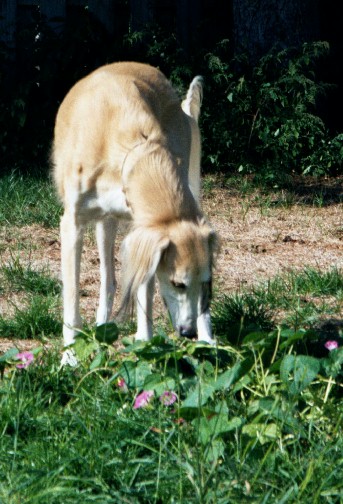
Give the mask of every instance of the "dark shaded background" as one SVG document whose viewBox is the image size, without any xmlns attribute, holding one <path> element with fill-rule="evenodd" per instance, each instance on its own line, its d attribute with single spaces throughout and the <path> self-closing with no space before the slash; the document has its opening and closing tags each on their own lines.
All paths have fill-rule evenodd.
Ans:
<svg viewBox="0 0 343 504">
<path fill-rule="evenodd" d="M 120 60 L 138 60 L 157 65 L 169 76 L 173 74 L 174 80 L 180 88 L 195 74 L 209 72 L 204 62 L 207 53 L 228 38 L 224 53 L 227 59 L 244 54 L 252 68 L 260 58 L 274 47 L 281 49 L 315 40 L 327 40 L 330 45 L 330 55 L 318 63 L 316 78 L 334 84 L 326 98 L 318 102 L 318 112 L 333 135 L 342 132 L 343 120 L 343 67 L 342 62 L 343 42 L 340 4 L 332 0 L 256 0 L 114 0 L 109 2 L 66 1 L 65 17 L 58 18 L 43 14 L 38 0 L 32 6 L 26 1 L 24 6 L 18 2 L 13 40 L 8 41 L 5 0 L 0 3 L 0 90 L 1 94 L 0 115 L 0 140 L 1 154 L 0 167 L 3 171 L 14 166 L 29 166 L 33 164 L 46 164 L 53 132 L 53 124 L 58 106 L 68 89 L 80 78 L 104 63 Z M 104 17 L 104 3 L 109 7 Z M 53 11 L 54 0 L 48 3 Z"/>
</svg>

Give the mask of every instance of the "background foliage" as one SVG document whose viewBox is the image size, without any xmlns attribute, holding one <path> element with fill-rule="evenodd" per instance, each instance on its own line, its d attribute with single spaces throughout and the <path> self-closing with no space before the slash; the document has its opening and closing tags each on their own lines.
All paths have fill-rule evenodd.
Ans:
<svg viewBox="0 0 343 504">
<path fill-rule="evenodd" d="M 16 65 L 11 64 L 8 50 L 3 46 L 0 52 L 0 89 L 2 100 L 0 107 L 0 129 L 1 163 L 4 170 L 16 166 L 24 171 L 39 166 L 46 171 L 57 108 L 69 88 L 79 79 L 101 64 L 118 60 L 138 60 L 158 65 L 183 94 L 195 73 L 205 76 L 205 97 L 201 125 L 203 132 L 204 168 L 208 171 L 255 173 L 274 180 L 285 174 L 300 173 L 319 175 L 336 174 L 341 168 L 343 149 L 343 135 L 330 134 L 324 120 L 325 96 L 332 91 L 332 86 L 317 79 L 316 72 L 318 66 L 328 57 L 329 47 L 325 42 L 306 43 L 297 49 L 292 48 L 271 52 L 260 59 L 252 68 L 245 57 L 233 58 L 231 42 L 225 39 L 191 53 L 181 47 L 175 34 L 165 30 L 156 24 L 135 32 L 119 33 L 116 40 L 111 39 L 94 18 L 83 9 L 77 17 L 69 17 L 63 33 L 57 35 L 38 14 L 18 35 L 17 50 L 18 56 Z"/>
</svg>

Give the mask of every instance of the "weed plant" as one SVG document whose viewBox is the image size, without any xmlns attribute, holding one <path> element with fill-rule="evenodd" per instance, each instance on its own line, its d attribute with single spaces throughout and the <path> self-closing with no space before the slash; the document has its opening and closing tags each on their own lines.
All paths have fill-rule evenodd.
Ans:
<svg viewBox="0 0 343 504">
<path fill-rule="evenodd" d="M 330 86 L 317 80 L 315 74 L 316 63 L 327 55 L 329 48 L 326 42 L 305 43 L 300 50 L 289 48 L 279 52 L 273 51 L 263 57 L 253 69 L 248 65 L 243 56 L 238 60 L 229 60 L 229 41 L 222 41 L 215 49 L 206 55 L 208 83 L 209 89 L 204 98 L 204 112 L 202 118 L 205 159 L 215 170 L 255 174 L 265 181 L 278 183 L 293 173 L 319 175 L 339 173 L 342 162 L 343 138 L 341 134 L 331 137 L 316 110 L 317 101 L 330 90 Z M 216 96 L 216 102 L 212 102 L 213 96 Z"/>
<path fill-rule="evenodd" d="M 150 343 L 136 343 L 124 338 L 124 348 L 116 351 L 103 342 L 104 333 L 112 341 L 119 336 L 113 323 L 95 331 L 81 333 L 74 348 L 81 362 L 77 369 L 59 368 L 59 355 L 37 349 L 33 363 L 21 370 L 16 367 L 20 361 L 13 350 L 2 356 L 0 361 L 5 372 L 1 385 L 0 499 L 9 504 L 17 502 L 39 503 L 186 502 L 203 503 L 274 502 L 334 503 L 342 497 L 342 425 L 341 378 L 342 348 L 334 349 L 321 359 L 293 353 L 294 340 L 305 335 L 292 331 L 248 334 L 239 349 L 226 345 L 213 348 L 201 344 L 176 340 L 160 332 Z"/>
</svg>

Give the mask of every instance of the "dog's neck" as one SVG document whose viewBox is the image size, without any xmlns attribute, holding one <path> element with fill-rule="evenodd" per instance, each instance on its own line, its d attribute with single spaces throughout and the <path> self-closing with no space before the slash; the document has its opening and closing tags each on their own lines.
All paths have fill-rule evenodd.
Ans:
<svg viewBox="0 0 343 504">
<path fill-rule="evenodd" d="M 132 211 L 135 224 L 152 225 L 165 223 L 180 220 L 187 220 L 196 221 L 202 215 L 189 187 L 187 175 L 188 170 L 185 164 L 189 161 L 171 155 L 169 151 L 159 145 L 154 148 L 144 148 L 144 145 L 140 145 L 126 163 L 125 172 L 123 171 L 124 190 L 128 205 Z"/>
</svg>

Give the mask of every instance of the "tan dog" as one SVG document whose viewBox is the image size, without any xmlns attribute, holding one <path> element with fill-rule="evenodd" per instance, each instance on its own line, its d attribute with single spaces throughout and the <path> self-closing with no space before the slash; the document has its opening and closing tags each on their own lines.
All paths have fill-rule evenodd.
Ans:
<svg viewBox="0 0 343 504">
<path fill-rule="evenodd" d="M 64 214 L 61 221 L 62 272 L 64 307 L 64 347 L 73 343 L 77 328 L 82 325 L 79 309 L 79 282 L 83 232 L 88 222 L 94 220 L 100 259 L 101 282 L 97 324 L 103 324 L 110 319 L 115 289 L 113 254 L 117 220 L 121 218 L 132 218 L 132 227 L 123 244 L 122 309 L 126 310 L 137 300 L 137 339 L 148 340 L 152 337 L 152 305 L 155 273 L 159 281 L 161 292 L 171 316 L 174 327 L 183 336 L 198 334 L 198 339 L 213 343 L 209 309 L 212 261 L 216 240 L 215 234 L 205 221 L 198 204 L 200 188 L 200 136 L 197 122 L 200 111 L 202 92 L 201 78 L 197 77 L 192 82 L 182 106 L 170 83 L 159 70 L 147 65 L 136 63 L 115 63 L 100 68 L 76 84 L 67 95 L 60 107 L 56 119 L 53 157 L 55 182 L 64 206 Z M 63 362 L 72 363 L 71 352 L 64 352 Z"/>
</svg>

